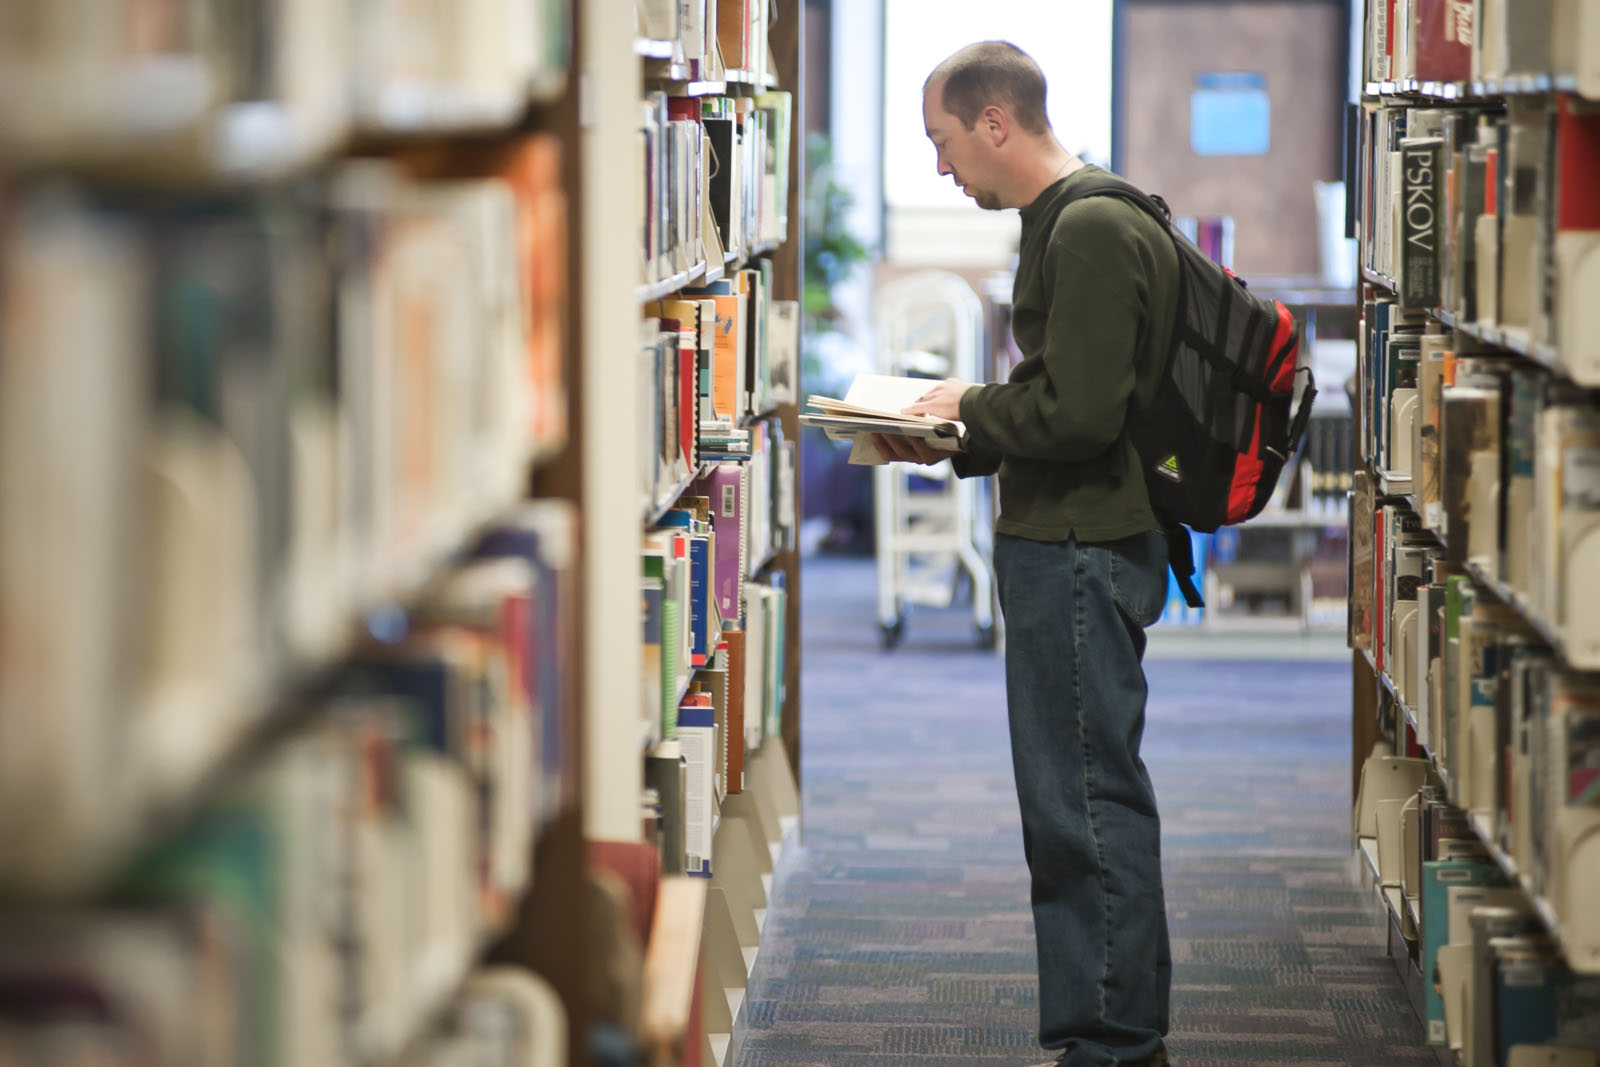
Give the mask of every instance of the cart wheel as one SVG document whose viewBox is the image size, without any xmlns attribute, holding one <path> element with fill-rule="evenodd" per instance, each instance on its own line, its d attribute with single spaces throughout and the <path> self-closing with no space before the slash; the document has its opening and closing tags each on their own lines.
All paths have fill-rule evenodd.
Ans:
<svg viewBox="0 0 1600 1067">
<path fill-rule="evenodd" d="M 904 635 L 905 619 L 903 614 L 899 614 L 891 624 L 879 623 L 881 647 L 886 650 L 892 650 L 900 643 Z"/>
<path fill-rule="evenodd" d="M 977 629 L 977 643 L 980 648 L 987 651 L 994 651 L 998 646 L 998 632 L 994 622 L 986 624 L 978 624 Z"/>
</svg>

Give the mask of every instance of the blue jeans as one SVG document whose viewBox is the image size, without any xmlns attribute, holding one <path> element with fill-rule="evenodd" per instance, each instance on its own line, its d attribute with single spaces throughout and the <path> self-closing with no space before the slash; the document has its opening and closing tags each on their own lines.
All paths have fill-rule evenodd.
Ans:
<svg viewBox="0 0 1600 1067">
<path fill-rule="evenodd" d="M 1099 544 L 1045 543 L 997 533 L 993 557 L 1006 630 L 1006 678 L 1011 741 L 1036 930 L 1040 991 L 1040 1042 L 1046 1049 L 1065 1050 L 1067 1067 L 1105 1067 L 1147 1060 L 1167 1031 L 1171 968 L 1159 850 L 1160 829 L 1154 790 L 1140 755 L 1147 691 L 1142 665 L 1146 627 L 1160 615 L 1167 590 L 1165 537 L 1158 529 L 1121 540 Z"/>
</svg>

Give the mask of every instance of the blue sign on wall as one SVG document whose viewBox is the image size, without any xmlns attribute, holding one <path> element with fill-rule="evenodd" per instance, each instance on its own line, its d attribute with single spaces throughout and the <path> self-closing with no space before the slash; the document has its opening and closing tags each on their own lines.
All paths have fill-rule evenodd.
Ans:
<svg viewBox="0 0 1600 1067">
<path fill-rule="evenodd" d="M 1266 88 L 1265 75 L 1259 72 L 1210 72 L 1196 75 L 1196 87 L 1191 94 L 1190 135 L 1192 151 L 1200 156 L 1263 155 L 1270 150 L 1270 98 Z"/>
</svg>

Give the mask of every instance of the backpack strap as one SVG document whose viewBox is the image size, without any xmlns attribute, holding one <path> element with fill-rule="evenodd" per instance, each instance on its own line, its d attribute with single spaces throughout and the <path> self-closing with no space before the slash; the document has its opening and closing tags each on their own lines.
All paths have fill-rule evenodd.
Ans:
<svg viewBox="0 0 1600 1067">
<path fill-rule="evenodd" d="M 1287 437 L 1289 454 L 1293 455 L 1299 447 L 1309 421 L 1313 401 L 1318 393 L 1312 367 L 1306 366 L 1298 370 L 1306 375 L 1306 383 L 1301 394 L 1300 403 L 1289 427 Z"/>
<path fill-rule="evenodd" d="M 1091 196 L 1111 196 L 1134 205 L 1153 218 L 1176 244 L 1176 236 L 1171 226 L 1170 209 L 1162 198 L 1147 194 L 1118 176 L 1107 174 L 1085 176 L 1077 182 L 1067 203 Z M 1158 515 L 1168 545 L 1168 563 L 1175 582 L 1187 605 L 1192 608 L 1204 608 L 1204 600 L 1194 582 L 1195 566 L 1191 534 L 1186 526 Z M 1182 269 L 1179 269 L 1179 306 L 1174 328 L 1181 328 L 1184 299 Z M 1202 345 L 1199 350 L 1204 351 L 1209 345 Z"/>
<path fill-rule="evenodd" d="M 1246 394 L 1259 403 L 1269 403 L 1274 397 L 1263 382 L 1248 375 L 1243 367 L 1230 365 L 1222 359 L 1213 340 L 1195 333 L 1184 321 L 1184 302 L 1182 260 L 1184 255 L 1178 232 L 1172 228 L 1169 207 L 1161 197 L 1146 193 L 1117 176 L 1109 174 L 1093 175 L 1081 179 L 1067 203 L 1091 196 L 1111 196 L 1137 206 L 1161 224 L 1173 243 L 1180 259 L 1179 281 L 1180 285 L 1179 308 L 1173 329 L 1190 347 L 1220 371 L 1228 374 L 1235 389 Z M 1224 307 L 1219 319 L 1228 320 L 1227 303 L 1234 298 L 1232 287 L 1225 287 L 1219 292 Z M 1229 276 L 1241 287 L 1248 288 L 1247 282 L 1228 271 Z M 1292 346 L 1286 343 L 1277 360 L 1283 359 Z"/>
<path fill-rule="evenodd" d="M 1093 196 L 1113 196 L 1131 203 L 1145 211 L 1165 227 L 1170 227 L 1170 210 L 1163 199 L 1146 193 L 1120 177 L 1108 172 L 1085 176 L 1076 182 L 1066 203 Z"/>
<path fill-rule="evenodd" d="M 1076 179 L 1070 194 L 1060 205 L 1058 210 L 1085 198 L 1097 196 L 1113 197 L 1134 205 L 1153 219 L 1167 235 L 1178 258 L 1176 303 L 1173 320 L 1174 341 L 1185 330 L 1190 296 L 1186 276 L 1182 266 L 1183 253 L 1177 232 L 1173 230 L 1170 221 L 1170 208 L 1161 197 L 1146 193 L 1119 176 L 1109 172 L 1101 172 Z M 1203 338 L 1195 338 L 1202 343 L 1196 349 L 1206 353 L 1212 346 Z M 1169 340 L 1168 349 L 1169 357 L 1172 345 Z"/>
<path fill-rule="evenodd" d="M 1158 516 L 1165 534 L 1168 548 L 1168 560 L 1172 575 L 1189 608 L 1203 608 L 1205 603 L 1193 580 L 1195 568 L 1190 530 L 1182 524 L 1170 521 L 1163 516 Z"/>
</svg>

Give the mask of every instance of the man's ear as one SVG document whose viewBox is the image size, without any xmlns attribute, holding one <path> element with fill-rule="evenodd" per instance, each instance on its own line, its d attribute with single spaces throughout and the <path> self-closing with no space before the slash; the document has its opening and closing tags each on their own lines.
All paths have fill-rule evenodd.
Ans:
<svg viewBox="0 0 1600 1067">
<path fill-rule="evenodd" d="M 1009 116 L 1003 108 L 997 105 L 989 105 L 980 113 L 977 124 L 984 135 L 991 140 L 992 146 L 999 147 L 1008 139 L 1011 125 Z"/>
</svg>

